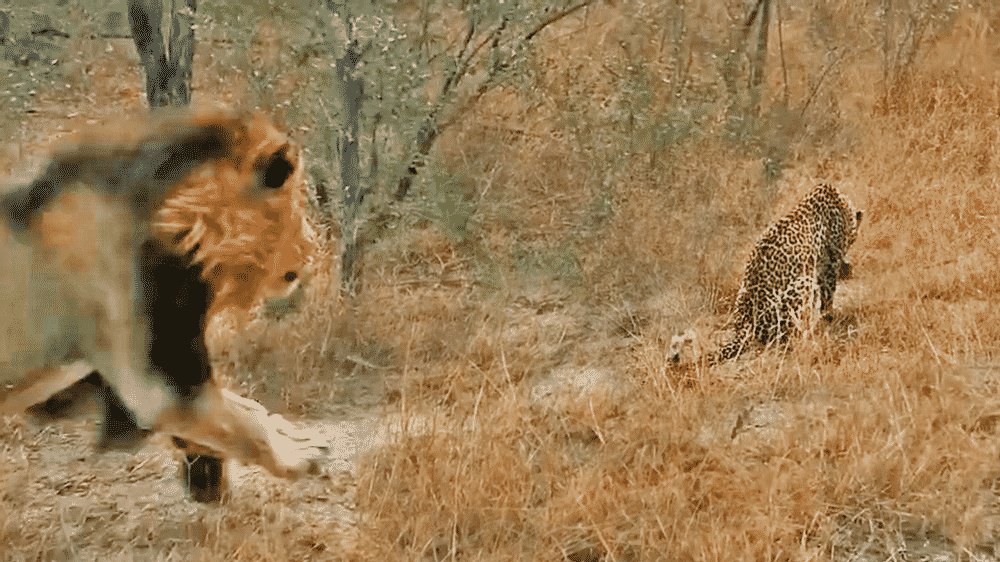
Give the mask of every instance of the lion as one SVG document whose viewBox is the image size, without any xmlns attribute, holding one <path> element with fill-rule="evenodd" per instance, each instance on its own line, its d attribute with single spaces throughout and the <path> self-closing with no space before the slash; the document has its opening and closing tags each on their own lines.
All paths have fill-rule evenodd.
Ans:
<svg viewBox="0 0 1000 562">
<path fill-rule="evenodd" d="M 56 154 L 42 174 L 27 186 L 7 192 L 0 201 L 0 258 L 4 265 L 0 278 L 0 328 L 0 414 L 27 411 L 42 420 L 63 417 L 81 397 L 96 397 L 102 416 L 98 448 L 132 450 L 154 432 L 174 437 L 174 442 L 193 451 L 260 465 L 276 476 L 293 478 L 316 470 L 317 451 L 303 446 L 286 430 L 276 429 L 275 417 L 225 389 L 212 373 L 205 338 L 207 320 L 226 307 L 249 308 L 262 299 L 273 309 L 293 310 L 304 289 L 312 241 L 305 215 L 305 180 L 300 150 L 261 114 L 197 113 L 163 111 L 144 125 L 111 136 L 90 136 Z M 222 477 L 207 476 L 220 486 Z"/>
</svg>

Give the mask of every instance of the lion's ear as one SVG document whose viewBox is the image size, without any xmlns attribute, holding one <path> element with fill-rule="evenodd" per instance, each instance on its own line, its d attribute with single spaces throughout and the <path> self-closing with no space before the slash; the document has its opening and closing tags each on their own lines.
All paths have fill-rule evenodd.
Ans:
<svg viewBox="0 0 1000 562">
<path fill-rule="evenodd" d="M 259 178 L 263 186 L 270 189 L 276 189 L 282 187 L 295 170 L 295 166 L 288 154 L 289 147 L 286 145 L 274 153 L 258 158 L 253 167 Z"/>
</svg>

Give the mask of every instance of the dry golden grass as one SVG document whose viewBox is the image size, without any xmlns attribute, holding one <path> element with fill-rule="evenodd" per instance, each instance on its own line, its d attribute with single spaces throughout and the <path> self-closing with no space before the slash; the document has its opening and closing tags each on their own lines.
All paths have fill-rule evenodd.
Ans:
<svg viewBox="0 0 1000 562">
<path fill-rule="evenodd" d="M 649 73 L 669 77 L 670 65 L 633 36 L 655 36 L 639 14 L 604 6 L 557 33 L 542 48 L 535 92 L 498 91 L 441 144 L 444 162 L 473 181 L 481 241 L 510 271 L 499 304 L 484 300 L 475 288 L 392 295 L 397 308 L 420 307 L 421 313 L 389 322 L 388 333 L 418 334 L 404 342 L 399 369 L 449 381 L 425 393 L 404 384 L 399 414 L 425 430 L 404 431 L 358 470 L 359 531 L 366 547 L 389 559 L 602 560 L 884 559 L 895 556 L 991 557 L 998 532 L 997 411 L 998 269 L 997 129 L 1000 85 L 981 61 L 997 61 L 994 7 L 967 8 L 925 39 L 927 48 L 890 104 L 881 103 L 877 86 L 882 73 L 877 51 L 851 53 L 828 77 L 789 135 L 783 179 L 769 189 L 759 158 L 716 138 L 694 137 L 664 152 L 613 144 L 618 125 L 604 108 L 622 101 L 613 71 L 622 51 L 646 49 Z M 665 362 L 670 336 L 694 324 L 720 325 L 738 285 L 743 259 L 762 227 L 788 209 L 820 178 L 835 181 L 866 213 L 859 240 L 851 252 L 856 277 L 842 286 L 833 321 L 786 354 L 768 351 L 733 366 L 672 368 Z M 803 104 L 824 65 L 815 14 L 800 9 L 788 17 L 784 40 L 791 104 Z M 557 365 L 610 367 L 614 393 L 603 387 L 550 404 L 532 394 L 533 386 L 552 369 Z M 524 278 L 557 278 L 537 294 L 525 288 L 509 255 L 541 254 L 568 243 L 576 253 L 578 277 L 560 276 L 541 259 Z M 519 298 L 544 303 L 544 292 L 561 296 L 558 310 L 578 314 L 579 329 L 546 308 L 531 316 L 516 315 Z M 846 4 L 832 6 L 831 37 L 856 37 L 860 14 Z M 568 325 L 574 341 L 566 348 L 547 346 L 543 337 L 517 339 L 514 334 L 541 333 L 547 320 Z M 418 352 L 448 341 L 448 362 Z M 772 56 L 771 90 L 781 93 L 780 62 Z M 452 253 L 439 247 L 422 253 L 424 266 Z M 360 313 L 359 323 L 381 327 L 386 320 Z M 622 152 L 600 151 L 593 139 L 606 139 Z M 648 103 L 664 112 L 670 101 L 658 97 Z M 400 286 L 385 276 L 379 286 Z M 440 391 L 465 387 L 464 395 Z M 597 208 L 603 196 L 611 210 Z"/>
<path fill-rule="evenodd" d="M 355 397 L 340 387 L 358 376 L 387 381 L 383 396 L 363 412 L 395 426 L 387 443 L 370 448 L 351 475 L 297 489 L 271 482 L 236 489 L 229 505 L 189 514 L 175 504 L 161 505 L 147 529 L 150 559 L 192 556 L 208 560 L 775 560 L 995 559 L 1000 532 L 1000 306 L 1000 198 L 996 197 L 1000 157 L 999 9 L 984 1 L 937 14 L 902 77 L 886 85 L 876 6 L 844 1 L 780 3 L 783 37 L 770 36 L 764 137 L 755 144 L 726 139 L 724 89 L 712 56 L 725 42 L 739 3 L 685 2 L 686 34 L 676 35 L 676 3 L 653 6 L 627 1 L 596 6 L 544 32 L 528 88 L 496 90 L 441 138 L 432 168 L 452 179 L 470 213 L 463 227 L 426 220 L 373 248 L 365 264 L 362 292 L 349 308 L 329 289 L 316 289 L 307 313 L 277 324 L 256 320 L 218 352 L 235 380 L 271 408 L 327 418 L 335 404 Z M 767 223 L 785 212 L 819 179 L 835 182 L 866 214 L 850 256 L 855 276 L 838 290 L 833 320 L 785 353 L 769 350 L 720 367 L 668 365 L 670 337 L 692 326 L 708 336 L 726 320 L 748 250 Z M 73 513 L 29 508 L 18 490 L 35 475 L 19 429 L 4 428 L 0 538 L 14 540 L 23 555 L 3 553 L 1 560 L 50 559 L 78 544 L 137 545 L 142 541 L 128 530 L 67 539 L 62 521 Z M 696 132 L 675 143 L 657 142 L 657 128 L 697 114 L 689 123 Z M 317 498 L 354 494 L 347 521 Z M 624 92 L 643 75 L 653 85 L 641 104 Z M 904 35 L 907 13 L 894 2 L 893 42 Z M 781 159 L 781 179 L 766 180 L 765 155 Z M 26 513 L 38 532 L 18 533 Z M 336 272 L 313 286 L 334 285 Z"/>
</svg>

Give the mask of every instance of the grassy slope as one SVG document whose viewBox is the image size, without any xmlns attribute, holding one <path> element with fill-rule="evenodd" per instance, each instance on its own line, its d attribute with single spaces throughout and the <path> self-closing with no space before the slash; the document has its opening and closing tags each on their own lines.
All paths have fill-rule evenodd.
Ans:
<svg viewBox="0 0 1000 562">
<path fill-rule="evenodd" d="M 773 106 L 758 153 L 721 140 L 722 104 L 670 103 L 671 35 L 656 26 L 668 8 L 602 7 L 548 37 L 536 62 L 534 90 L 497 93 L 443 143 L 441 157 L 451 173 L 466 176 L 478 198 L 479 240 L 509 273 L 499 285 L 510 306 L 498 306 L 478 293 L 437 287 L 390 296 L 395 308 L 421 311 L 360 320 L 377 334 L 399 333 L 405 396 L 435 417 L 436 433 L 407 434 L 372 458 L 360 477 L 358 502 L 365 544 L 382 555 L 508 559 L 706 559 L 711 560 L 884 558 L 894 551 L 987 553 L 997 537 L 996 372 L 991 369 L 998 334 L 997 201 L 998 83 L 990 65 L 997 61 L 995 8 L 966 9 L 928 26 L 920 52 L 887 104 L 881 99 L 882 56 L 871 40 L 880 31 L 873 14 L 846 2 L 815 6 L 792 2 L 783 15 L 784 73 L 773 33 L 768 84 Z M 852 255 L 857 274 L 839 292 L 835 321 L 785 356 L 769 352 L 736 366 L 674 370 L 664 365 L 665 346 L 672 334 L 692 324 L 718 326 L 738 285 L 742 258 L 758 233 L 820 179 L 835 181 L 867 214 Z M 550 405 L 532 399 L 531 384 L 557 364 L 610 370 L 612 387 Z M 678 48 L 690 63 L 690 83 L 715 81 L 698 45 L 719 40 L 711 5 L 694 3 L 687 15 L 691 32 Z M 662 149 L 642 121 L 662 125 L 700 110 L 708 114 L 699 134 Z M 643 68 L 656 88 L 647 98 L 628 97 L 628 64 Z M 760 154 L 783 158 L 784 174 L 774 185 L 764 181 Z M 439 243 L 410 249 L 432 265 L 453 254 Z M 853 45 L 830 71 L 828 44 Z M 382 286 L 399 282 L 383 268 Z M 786 72 L 789 102 L 780 110 Z M 663 36 L 667 47 L 639 39 Z M 632 130 L 621 108 L 634 109 Z M 418 276 L 450 275 L 441 268 Z M 554 312 L 537 304 L 554 300 Z"/>
</svg>

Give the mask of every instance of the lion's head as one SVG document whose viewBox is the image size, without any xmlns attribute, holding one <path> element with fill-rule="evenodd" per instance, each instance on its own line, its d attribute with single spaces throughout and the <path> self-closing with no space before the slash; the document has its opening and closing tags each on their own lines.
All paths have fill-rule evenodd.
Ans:
<svg viewBox="0 0 1000 562">
<path fill-rule="evenodd" d="M 212 286 L 215 294 L 209 315 L 226 308 L 235 307 L 248 311 L 261 297 L 269 310 L 283 311 L 295 306 L 302 292 L 314 243 L 305 216 L 305 182 L 300 149 L 261 115 L 245 116 L 210 115 L 193 118 L 193 126 L 222 132 L 226 147 L 223 157 L 206 162 L 186 176 L 183 181 L 171 190 L 153 216 L 153 229 L 158 236 L 192 255 L 193 261 L 203 266 L 203 276 Z"/>
</svg>

